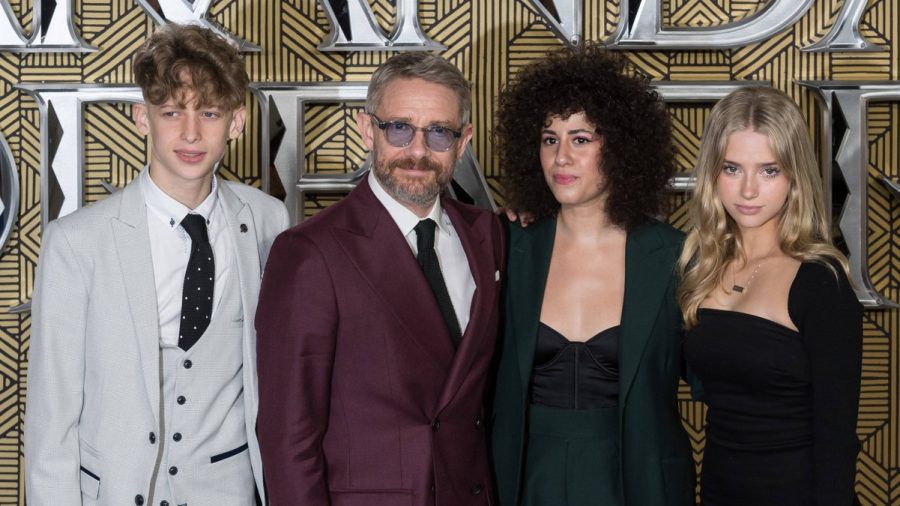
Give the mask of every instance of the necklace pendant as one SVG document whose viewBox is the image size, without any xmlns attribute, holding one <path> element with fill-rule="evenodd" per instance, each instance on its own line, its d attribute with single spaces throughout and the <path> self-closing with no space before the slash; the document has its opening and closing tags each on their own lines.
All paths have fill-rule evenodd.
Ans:
<svg viewBox="0 0 900 506">
<path fill-rule="evenodd" d="M 741 294 L 744 292 L 745 288 L 746 287 L 742 286 L 735 284 L 732 288 L 733 291 L 739 294 Z"/>
</svg>

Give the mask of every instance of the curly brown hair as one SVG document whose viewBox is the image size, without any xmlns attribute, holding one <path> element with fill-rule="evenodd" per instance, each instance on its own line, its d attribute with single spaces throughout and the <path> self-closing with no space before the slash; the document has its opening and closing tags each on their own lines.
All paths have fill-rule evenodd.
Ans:
<svg viewBox="0 0 900 506">
<path fill-rule="evenodd" d="M 172 23 L 159 28 L 136 52 L 133 65 L 135 80 L 142 90 L 145 101 L 160 106 L 170 99 L 176 99 L 182 107 L 188 92 L 194 92 L 197 107 L 217 106 L 230 110 L 235 110 L 244 105 L 249 78 L 245 69 L 244 61 L 239 51 L 223 38 L 210 30 L 196 25 L 180 25 Z"/>
<path fill-rule="evenodd" d="M 560 207 L 544 180 L 539 155 L 541 133 L 555 115 L 564 118 L 582 111 L 603 140 L 600 168 L 605 181 L 606 209 L 610 222 L 627 230 L 664 210 L 666 184 L 675 172 L 675 152 L 672 142 L 669 116 L 655 91 L 650 88 L 649 79 L 627 74 L 625 58 L 592 44 L 581 48 L 556 51 L 524 67 L 500 93 L 492 140 L 499 159 L 508 207 L 520 213 L 530 214 L 535 218 L 555 215 Z"/>
</svg>

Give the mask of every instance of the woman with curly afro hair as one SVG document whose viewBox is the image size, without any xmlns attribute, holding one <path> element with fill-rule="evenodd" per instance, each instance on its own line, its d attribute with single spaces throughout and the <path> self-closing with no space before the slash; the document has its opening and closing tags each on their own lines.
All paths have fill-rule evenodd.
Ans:
<svg viewBox="0 0 900 506">
<path fill-rule="evenodd" d="M 666 184 L 675 169 L 668 114 L 645 78 L 630 75 L 622 57 L 593 46 L 560 50 L 523 68 L 500 95 L 494 140 L 503 172 L 508 208 L 536 220 L 526 228 L 510 223 L 506 321 L 493 408 L 492 444 L 500 504 L 506 506 L 686 506 L 693 503 L 694 482 L 689 443 L 681 425 L 676 399 L 681 367 L 681 315 L 675 297 L 677 282 L 675 266 L 682 242 L 682 234 L 654 218 L 663 208 Z"/>
</svg>

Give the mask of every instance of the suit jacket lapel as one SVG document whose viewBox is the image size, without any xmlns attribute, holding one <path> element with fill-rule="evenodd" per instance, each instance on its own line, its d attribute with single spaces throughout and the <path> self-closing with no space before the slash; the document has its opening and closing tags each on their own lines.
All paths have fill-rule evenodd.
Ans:
<svg viewBox="0 0 900 506">
<path fill-rule="evenodd" d="M 256 353 L 255 334 L 248 327 L 253 320 L 259 292 L 261 269 L 256 229 L 250 206 L 240 200 L 237 196 L 220 178 L 218 182 L 218 194 L 224 211 L 227 234 L 233 245 L 244 320 L 243 356 L 244 360 L 245 391 L 250 393 L 245 396 L 250 406 L 247 412 L 254 412 L 256 399 L 256 374 L 250 374 L 255 371 Z"/>
<path fill-rule="evenodd" d="M 455 354 L 452 367 L 438 405 L 438 411 L 448 404 L 456 394 L 478 354 L 482 352 L 482 344 L 485 337 L 484 327 L 492 311 L 497 310 L 493 306 L 494 302 L 484 302 L 494 300 L 498 284 L 495 276 L 493 246 L 492 242 L 487 240 L 493 228 L 492 215 L 481 212 L 477 212 L 458 206 L 456 202 L 444 197 L 442 203 L 463 246 L 476 287 L 471 303 L 470 318 L 458 349 Z"/>
<path fill-rule="evenodd" d="M 367 182 L 363 181 L 346 198 L 346 205 L 350 206 L 347 229 L 335 229 L 334 234 L 361 276 L 380 297 L 383 304 L 397 319 L 405 330 L 407 337 L 423 350 L 438 366 L 442 375 L 446 376 L 450 369 L 454 354 L 452 343 L 442 316 L 429 286 L 408 244 L 393 220 L 371 191 Z"/>
<path fill-rule="evenodd" d="M 630 389 L 640 365 L 642 356 L 671 278 L 677 252 L 677 248 L 667 247 L 653 225 L 642 225 L 628 233 L 626 247 L 625 291 L 621 326 L 622 330 L 619 355 L 620 389 L 619 402 L 620 412 L 626 403 Z"/>
<path fill-rule="evenodd" d="M 157 300 L 145 204 L 138 177 L 122 190 L 121 203 L 119 216 L 110 220 L 126 291 L 141 360 L 141 366 L 150 405 L 156 420 L 159 416 L 159 330 Z"/>
<path fill-rule="evenodd" d="M 510 245 L 509 271 L 511 276 L 517 276 L 515 280 L 509 280 L 516 285 L 507 290 L 509 301 L 508 306 L 516 312 L 509 315 L 507 325 L 515 325 L 514 335 L 519 337 L 516 343 L 523 392 L 527 392 L 531 376 L 542 304 L 555 237 L 556 219 L 551 217 L 532 224 L 519 235 L 519 240 Z"/>
</svg>

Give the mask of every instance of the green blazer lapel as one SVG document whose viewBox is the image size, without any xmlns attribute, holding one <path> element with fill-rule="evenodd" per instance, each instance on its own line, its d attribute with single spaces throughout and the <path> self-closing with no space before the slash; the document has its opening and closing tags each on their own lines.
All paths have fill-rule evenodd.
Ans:
<svg viewBox="0 0 900 506">
<path fill-rule="evenodd" d="M 523 229 L 516 225 L 512 225 L 508 275 L 509 283 L 507 307 L 508 313 L 507 324 L 514 326 L 514 335 L 518 337 L 515 343 L 517 353 L 523 392 L 527 392 L 533 363 L 542 302 L 555 237 L 556 223 L 555 217 L 540 220 Z"/>
<path fill-rule="evenodd" d="M 627 402 L 629 392 L 638 370 L 645 347 L 650 337 L 667 288 L 671 281 L 678 251 L 678 245 L 666 244 L 658 230 L 659 224 L 652 222 L 629 231 L 626 242 L 626 256 L 625 289 L 621 327 L 622 331 L 619 354 L 620 390 L 619 400 L 620 412 Z"/>
</svg>

